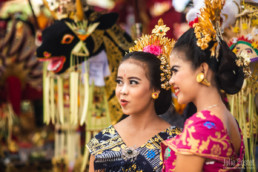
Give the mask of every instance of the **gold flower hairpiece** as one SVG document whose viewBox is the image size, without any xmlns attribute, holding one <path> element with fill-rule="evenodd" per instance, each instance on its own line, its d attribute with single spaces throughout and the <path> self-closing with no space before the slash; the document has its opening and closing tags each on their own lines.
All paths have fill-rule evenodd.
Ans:
<svg viewBox="0 0 258 172">
<path fill-rule="evenodd" d="M 250 66 L 249 66 L 251 61 L 247 53 L 245 52 L 240 53 L 237 57 L 236 62 L 237 66 L 242 67 L 243 67 L 243 71 L 244 71 L 245 78 L 248 78 L 252 76 L 252 72 L 251 71 Z"/>
<path fill-rule="evenodd" d="M 129 52 L 140 51 L 147 52 L 153 54 L 157 56 L 157 58 L 161 60 L 161 63 L 160 68 L 162 72 L 161 75 L 161 88 L 168 90 L 170 89 L 169 80 L 171 76 L 171 73 L 169 67 L 169 56 L 173 48 L 175 41 L 165 37 L 166 33 L 170 28 L 165 26 L 162 19 L 159 19 L 158 23 L 152 31 L 152 35 L 144 35 L 135 41 L 135 45 L 129 49 Z"/>
<path fill-rule="evenodd" d="M 198 22 L 193 24 L 195 35 L 197 39 L 197 46 L 198 46 L 203 50 L 207 49 L 209 45 L 208 45 L 210 41 L 216 41 L 216 42 L 210 50 L 211 52 L 211 56 L 214 57 L 215 55 L 216 59 L 218 55 L 219 45 L 220 39 L 222 39 L 220 28 L 221 20 L 220 14 L 222 9 L 225 2 L 225 0 L 205 0 L 205 5 L 200 11 L 200 16 L 198 16 Z"/>
</svg>

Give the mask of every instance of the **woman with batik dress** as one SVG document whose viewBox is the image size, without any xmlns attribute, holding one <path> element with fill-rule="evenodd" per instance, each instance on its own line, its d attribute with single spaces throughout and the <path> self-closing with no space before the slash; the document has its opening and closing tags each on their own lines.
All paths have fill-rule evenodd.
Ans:
<svg viewBox="0 0 258 172">
<path fill-rule="evenodd" d="M 169 64 L 167 60 L 172 48 L 172 41 L 164 37 L 168 29 L 161 20 L 157 26 L 163 31 L 158 30 L 151 35 L 148 35 L 139 39 L 134 47 L 131 48 L 129 53 L 125 55 L 118 69 L 117 78 L 116 95 L 120 103 L 123 113 L 129 116 L 118 123 L 103 130 L 94 137 L 87 145 L 91 155 L 89 171 L 102 171 L 109 172 L 132 171 L 144 171 L 149 172 L 162 170 L 163 163 L 161 159 L 161 142 L 169 138 L 176 136 L 181 130 L 176 127 L 171 125 L 157 115 L 164 113 L 170 108 L 172 100 L 170 87 L 168 83 L 170 76 Z"/>
</svg>

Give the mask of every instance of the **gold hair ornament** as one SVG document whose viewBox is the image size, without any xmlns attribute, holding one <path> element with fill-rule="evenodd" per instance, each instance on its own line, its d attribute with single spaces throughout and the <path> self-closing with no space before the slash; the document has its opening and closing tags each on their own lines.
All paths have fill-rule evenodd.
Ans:
<svg viewBox="0 0 258 172">
<path fill-rule="evenodd" d="M 221 19 L 220 14 L 222 9 L 225 2 L 225 0 L 205 0 L 205 5 L 200 11 L 200 16 L 198 16 L 198 22 L 193 24 L 195 35 L 197 39 L 197 46 L 198 46 L 203 50 L 207 49 L 209 46 L 209 42 L 212 41 L 216 41 L 210 50 L 211 52 L 211 56 L 216 58 L 218 57 L 219 45 L 220 39 L 222 39 L 221 30 L 220 31 Z"/>
<path fill-rule="evenodd" d="M 248 78 L 252 76 L 252 73 L 249 65 L 251 61 L 247 53 L 245 52 L 243 52 L 237 56 L 236 62 L 237 66 L 242 67 L 244 72 L 245 78 Z"/>
<path fill-rule="evenodd" d="M 170 28 L 165 26 L 162 19 L 159 19 L 158 23 L 152 31 L 152 35 L 144 35 L 139 38 L 135 41 L 135 45 L 129 49 L 129 52 L 140 51 L 147 52 L 153 54 L 157 56 L 157 58 L 161 60 L 161 63 L 160 68 L 162 72 L 161 75 L 161 88 L 168 90 L 170 89 L 169 80 L 171 76 L 171 74 L 169 64 L 169 56 L 173 48 L 175 41 L 165 37 L 166 33 Z"/>
</svg>

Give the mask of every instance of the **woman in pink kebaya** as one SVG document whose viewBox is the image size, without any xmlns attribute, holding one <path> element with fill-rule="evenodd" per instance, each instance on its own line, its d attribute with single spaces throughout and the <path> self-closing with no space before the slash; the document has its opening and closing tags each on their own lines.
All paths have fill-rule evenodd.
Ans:
<svg viewBox="0 0 258 172">
<path fill-rule="evenodd" d="M 221 96 L 221 92 L 229 94 L 234 94 L 240 91 L 244 78 L 242 67 L 236 64 L 237 58 L 222 39 L 218 26 L 220 22 L 212 13 L 208 15 L 209 12 L 217 12 L 211 10 L 212 6 L 208 6 L 210 10 L 203 10 L 195 24 L 179 38 L 175 45 L 170 57 L 170 63 L 172 75 L 170 82 L 175 91 L 179 104 L 187 104 L 191 102 L 196 106 L 197 112 L 185 121 L 183 132 L 174 138 L 164 141 L 162 147 L 162 154 L 164 165 L 163 171 L 166 172 L 174 171 L 179 172 L 195 172 L 206 171 L 210 172 L 240 170 L 242 161 L 244 156 L 244 146 L 241 131 L 235 119 L 223 102 Z M 214 1 L 206 1 L 206 7 Z M 218 3 L 213 5 L 220 7 Z M 216 22 L 216 26 L 212 25 Z"/>
</svg>

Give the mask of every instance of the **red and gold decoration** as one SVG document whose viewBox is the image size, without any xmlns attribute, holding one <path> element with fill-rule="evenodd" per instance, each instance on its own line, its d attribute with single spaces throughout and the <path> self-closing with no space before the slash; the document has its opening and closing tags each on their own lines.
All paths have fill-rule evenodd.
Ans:
<svg viewBox="0 0 258 172">
<path fill-rule="evenodd" d="M 171 74 L 169 64 L 169 56 L 173 48 L 174 44 L 174 40 L 172 40 L 166 37 L 166 33 L 170 28 L 165 26 L 162 19 L 160 19 L 155 27 L 152 31 L 152 35 L 144 35 L 135 41 L 135 45 L 129 49 L 129 52 L 137 51 L 141 51 L 150 53 L 155 55 L 161 60 L 161 64 L 160 69 L 162 70 L 161 77 L 161 88 L 168 90 L 170 89 L 169 80 L 171 76 Z"/>
<path fill-rule="evenodd" d="M 224 0 L 206 0 L 204 1 L 205 5 L 200 11 L 200 15 L 198 16 L 198 20 L 193 25 L 193 26 L 197 40 L 197 45 L 203 50 L 207 49 L 209 45 L 208 45 L 210 41 L 216 41 L 216 42 L 210 50 L 211 52 L 211 56 L 217 58 L 218 56 L 219 44 L 221 37 L 222 39 L 220 27 L 221 27 L 221 19 L 220 14 L 224 4 Z"/>
</svg>

